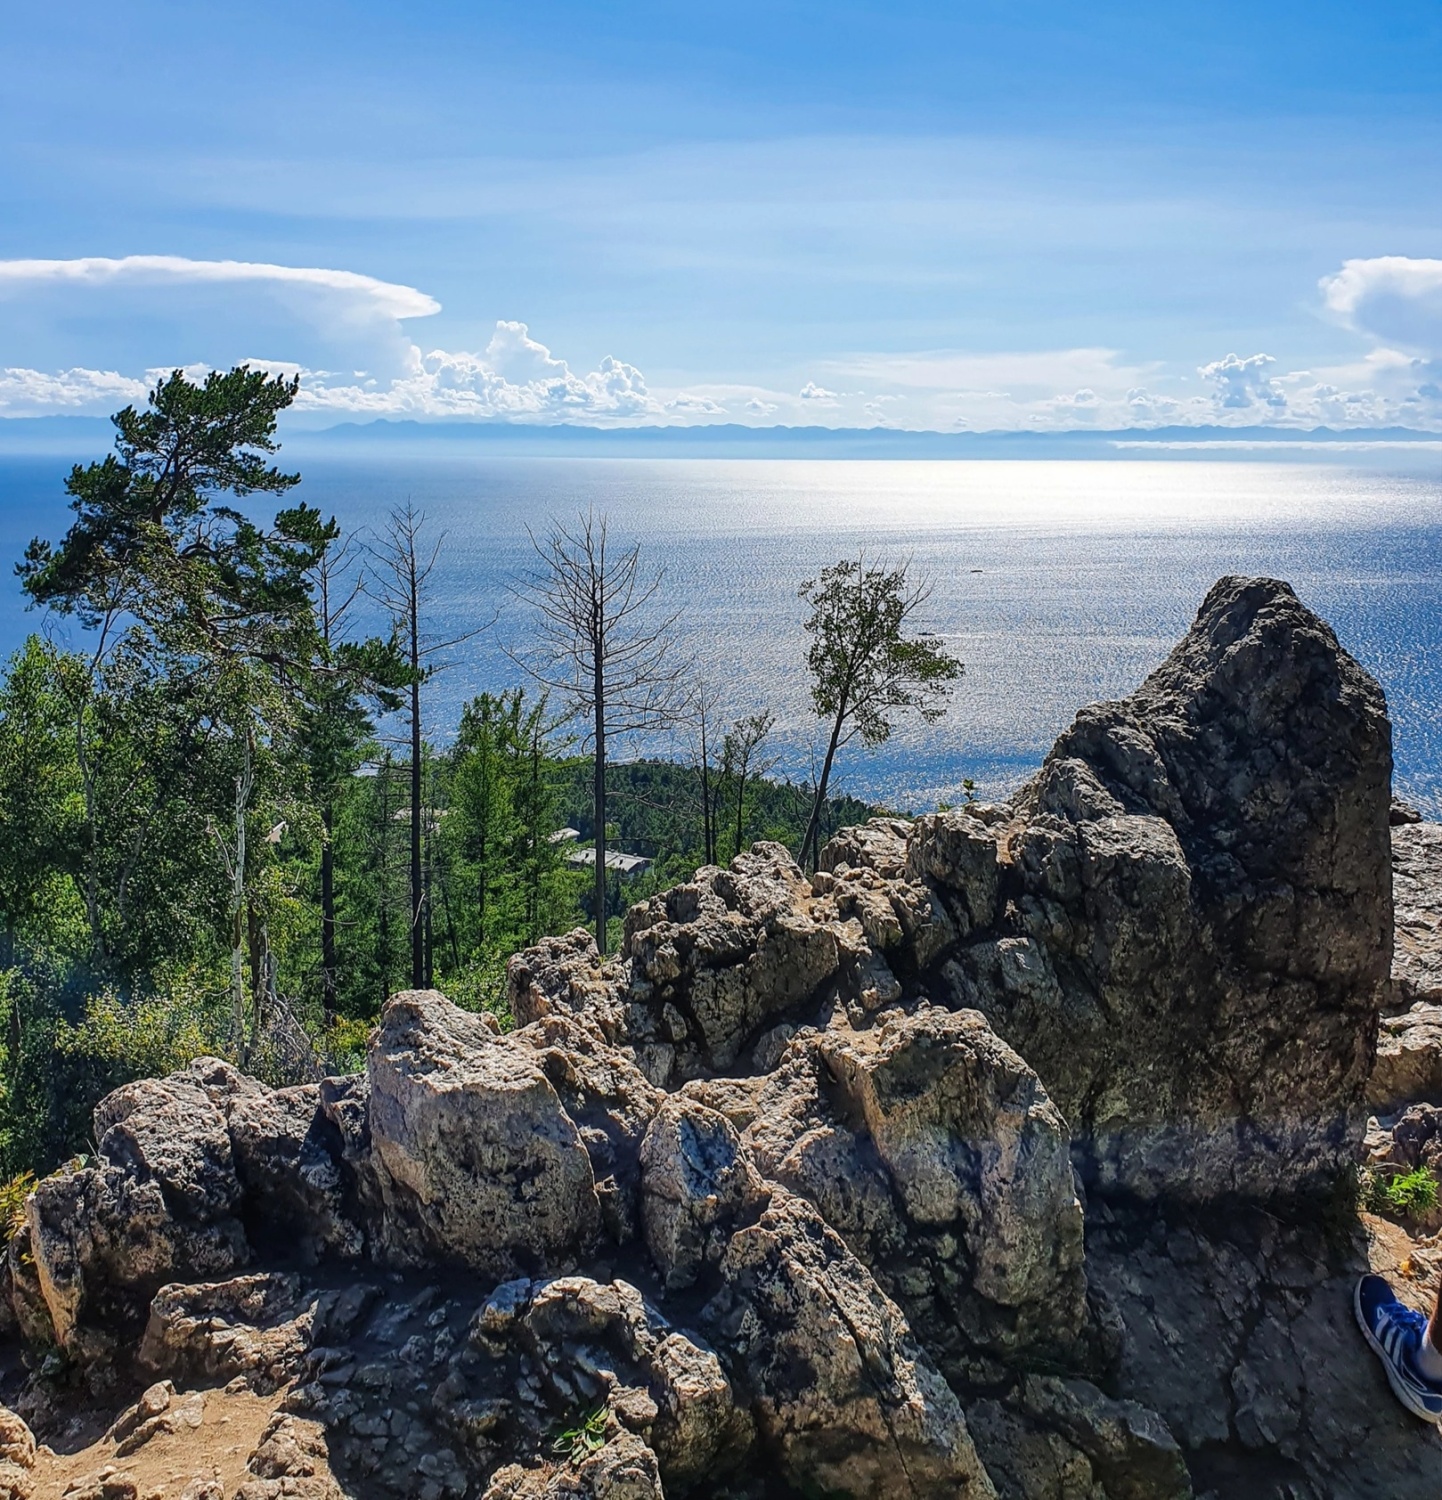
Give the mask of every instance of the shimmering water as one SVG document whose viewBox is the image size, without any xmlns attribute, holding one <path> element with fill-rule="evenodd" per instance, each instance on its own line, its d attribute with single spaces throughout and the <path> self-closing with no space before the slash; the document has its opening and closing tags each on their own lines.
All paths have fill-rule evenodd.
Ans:
<svg viewBox="0 0 1442 1500">
<path fill-rule="evenodd" d="M 516 679 L 502 644 L 524 645 L 528 620 L 506 586 L 528 557 L 527 529 L 590 507 L 609 513 L 613 534 L 642 540 L 648 558 L 664 569 L 667 604 L 682 610 L 678 642 L 725 691 L 735 714 L 766 705 L 777 711 L 783 771 L 805 775 L 817 725 L 807 706 L 800 582 L 842 556 L 908 557 L 935 582 L 926 623 L 954 646 L 968 670 L 945 721 L 937 727 L 903 726 L 881 751 L 852 750 L 843 769 L 847 789 L 907 808 L 956 797 L 962 776 L 999 791 L 1027 775 L 1081 703 L 1126 694 L 1164 655 L 1189 622 L 1208 586 L 1224 572 L 1266 573 L 1287 579 L 1385 686 L 1395 722 L 1399 790 L 1442 815 L 1442 479 L 1265 463 L 389 459 L 355 464 L 297 459 L 306 474 L 301 497 L 336 514 L 347 529 L 375 528 L 391 505 L 410 499 L 444 540 L 434 575 L 432 630 L 448 636 L 498 617 L 428 688 L 437 739 L 470 695 Z M 0 553 L 16 557 L 28 536 L 63 527 L 62 463 L 0 460 Z M 11 648 L 38 620 L 25 615 L 12 584 L 0 605 L 0 647 Z"/>
</svg>

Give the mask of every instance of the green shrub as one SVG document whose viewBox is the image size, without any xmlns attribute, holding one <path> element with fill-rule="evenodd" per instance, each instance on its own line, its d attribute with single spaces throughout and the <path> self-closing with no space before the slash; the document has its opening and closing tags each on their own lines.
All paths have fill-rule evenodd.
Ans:
<svg viewBox="0 0 1442 1500">
<path fill-rule="evenodd" d="M 38 1184 L 34 1172 L 25 1171 L 16 1175 L 0 1186 L 0 1238 L 7 1242 L 23 1227 L 25 1220 L 25 1201 Z"/>
<path fill-rule="evenodd" d="M 1378 1166 L 1365 1174 L 1364 1203 L 1370 1211 L 1386 1217 L 1417 1218 L 1423 1217 L 1437 1207 L 1439 1199 L 1439 1184 L 1432 1172 L 1422 1165 L 1406 1173 L 1397 1168 Z"/>
<path fill-rule="evenodd" d="M 208 1055 L 230 1058 L 233 1051 L 228 997 L 216 989 L 208 990 L 196 975 L 188 972 L 171 977 L 160 992 L 125 998 L 107 986 L 85 999 L 83 1018 L 75 1026 L 63 1020 L 57 1024 L 55 1046 L 60 1053 L 86 1061 L 105 1082 L 105 1091 L 136 1078 L 162 1076 L 186 1066 L 193 1058 Z"/>
<path fill-rule="evenodd" d="M 552 1444 L 552 1451 L 570 1458 L 572 1462 L 579 1463 L 590 1454 L 603 1448 L 606 1443 L 605 1429 L 608 1415 L 607 1408 L 603 1405 L 578 1419 L 576 1424 L 561 1431 Z"/>
</svg>

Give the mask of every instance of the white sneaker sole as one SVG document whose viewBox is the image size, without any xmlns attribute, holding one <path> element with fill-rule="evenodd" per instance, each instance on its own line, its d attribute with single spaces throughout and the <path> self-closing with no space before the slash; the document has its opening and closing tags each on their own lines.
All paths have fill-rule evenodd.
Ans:
<svg viewBox="0 0 1442 1500">
<path fill-rule="evenodd" d="M 1432 1413 L 1416 1404 L 1416 1398 L 1397 1373 L 1390 1358 L 1370 1328 L 1364 1316 L 1360 1301 L 1360 1277 L 1354 1289 L 1354 1315 L 1361 1331 L 1368 1344 L 1379 1359 L 1392 1391 L 1400 1403 L 1412 1414 L 1430 1425 L 1437 1426 L 1442 1422 L 1442 1415 Z"/>
</svg>

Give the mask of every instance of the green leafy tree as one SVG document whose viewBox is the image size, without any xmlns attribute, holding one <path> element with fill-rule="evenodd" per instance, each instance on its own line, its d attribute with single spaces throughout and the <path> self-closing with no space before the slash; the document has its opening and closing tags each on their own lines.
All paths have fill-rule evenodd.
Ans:
<svg viewBox="0 0 1442 1500">
<path fill-rule="evenodd" d="M 907 628 L 930 597 L 930 584 L 912 579 L 908 563 L 890 567 L 860 559 L 841 561 L 800 586 L 799 594 L 813 609 L 803 628 L 811 638 L 807 657 L 813 705 L 818 716 L 829 725 L 828 741 L 799 855 L 803 864 L 815 861 L 822 813 L 837 754 L 855 738 L 872 748 L 888 741 L 898 713 L 912 711 L 929 723 L 941 717 L 951 684 L 963 674 L 963 666 L 933 634 L 906 635 Z"/>
<path fill-rule="evenodd" d="M 92 653 L 72 705 L 93 869 L 100 864 L 100 783 L 97 769 L 105 750 L 94 730 L 111 706 L 98 703 L 119 668 L 193 715 L 178 736 L 205 735 L 217 741 L 232 792 L 226 816 L 208 816 L 206 826 L 227 880 L 233 1002 L 237 1028 L 243 1032 L 247 881 L 259 850 L 248 826 L 259 810 L 254 799 L 282 769 L 294 714 L 295 690 L 319 656 L 310 575 L 338 530 L 305 504 L 283 509 L 265 526 L 222 499 L 286 493 L 299 479 L 270 465 L 277 415 L 293 401 L 299 384 L 241 367 L 193 383 L 178 371 L 153 388 L 144 412 L 128 407 L 114 417 L 116 451 L 102 461 L 74 468 L 67 481 L 75 519 L 59 545 L 33 540 L 18 571 L 32 602 L 79 618 L 91 631 Z M 95 955 L 104 958 L 103 918 L 93 894 L 88 904 Z M 263 952 L 264 924 L 250 924 L 253 973 L 269 968 Z"/>
<path fill-rule="evenodd" d="M 34 635 L 12 659 L 0 688 L 0 969 L 15 963 L 17 935 L 40 925 L 50 926 L 58 905 L 65 906 L 71 877 L 77 872 L 81 828 L 80 782 L 71 732 L 69 707 L 58 685 L 60 652 Z"/>
</svg>

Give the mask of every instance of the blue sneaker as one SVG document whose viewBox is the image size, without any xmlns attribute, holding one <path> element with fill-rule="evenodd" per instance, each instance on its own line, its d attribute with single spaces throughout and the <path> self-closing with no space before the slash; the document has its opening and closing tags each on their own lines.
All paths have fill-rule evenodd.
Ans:
<svg viewBox="0 0 1442 1500">
<path fill-rule="evenodd" d="M 1381 1360 L 1388 1380 L 1399 1401 L 1413 1414 L 1433 1424 L 1442 1423 L 1442 1385 L 1428 1380 L 1417 1367 L 1416 1355 L 1426 1330 L 1428 1319 L 1397 1300 L 1385 1279 L 1372 1273 L 1359 1278 L 1354 1295 L 1354 1307 L 1357 1321 L 1368 1343 Z"/>
</svg>

